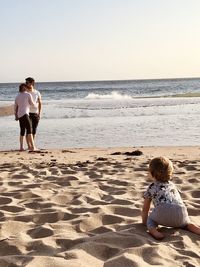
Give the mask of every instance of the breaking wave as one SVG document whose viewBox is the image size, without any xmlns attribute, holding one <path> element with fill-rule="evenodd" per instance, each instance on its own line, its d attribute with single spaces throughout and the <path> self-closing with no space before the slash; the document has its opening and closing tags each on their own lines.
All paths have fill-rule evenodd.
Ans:
<svg viewBox="0 0 200 267">
<path fill-rule="evenodd" d="M 90 100 L 99 99 L 103 99 L 124 100 L 129 100 L 134 99 L 129 95 L 125 94 L 121 94 L 115 91 L 113 91 L 109 94 L 102 94 L 90 93 L 84 98 L 87 99 L 92 99 Z"/>
</svg>

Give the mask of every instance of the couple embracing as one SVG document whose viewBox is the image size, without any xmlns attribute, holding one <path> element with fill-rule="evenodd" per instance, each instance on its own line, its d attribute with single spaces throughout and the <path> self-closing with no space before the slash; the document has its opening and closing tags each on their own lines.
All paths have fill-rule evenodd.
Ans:
<svg viewBox="0 0 200 267">
<path fill-rule="evenodd" d="M 28 78 L 24 80 L 27 82 L 20 84 L 19 88 L 19 92 L 15 99 L 15 103 L 14 107 L 15 113 L 15 120 L 19 120 L 20 130 L 20 151 L 24 151 L 24 137 L 26 133 L 26 139 L 29 151 L 35 151 L 36 149 L 35 145 L 34 140 L 36 134 L 36 130 L 40 119 L 41 110 L 42 106 L 41 95 L 39 91 L 38 91 L 34 88 L 35 82 L 34 78 L 28 77 Z"/>
</svg>

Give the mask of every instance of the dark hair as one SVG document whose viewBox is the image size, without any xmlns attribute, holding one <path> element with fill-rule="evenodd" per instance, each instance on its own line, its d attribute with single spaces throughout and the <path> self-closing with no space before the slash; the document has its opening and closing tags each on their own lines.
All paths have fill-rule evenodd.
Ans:
<svg viewBox="0 0 200 267">
<path fill-rule="evenodd" d="M 19 85 L 19 92 L 24 92 L 24 89 L 22 88 L 26 87 L 27 89 L 27 85 L 24 83 L 23 83 Z"/>
<path fill-rule="evenodd" d="M 34 83 L 35 82 L 34 78 L 30 77 L 29 77 L 24 80 L 27 82 Z"/>
</svg>

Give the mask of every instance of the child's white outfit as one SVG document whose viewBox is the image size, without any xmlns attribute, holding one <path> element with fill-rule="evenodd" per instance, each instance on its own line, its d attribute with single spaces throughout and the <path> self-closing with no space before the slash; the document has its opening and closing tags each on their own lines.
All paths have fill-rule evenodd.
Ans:
<svg viewBox="0 0 200 267">
<path fill-rule="evenodd" d="M 170 227 L 185 227 L 190 221 L 187 210 L 177 189 L 175 185 L 171 181 L 165 182 L 161 182 L 155 181 L 149 185 L 147 191 L 143 194 L 144 198 L 149 198 L 153 200 L 154 208 L 148 217 L 147 221 L 147 225 L 148 229 L 157 227 L 158 224 Z"/>
</svg>

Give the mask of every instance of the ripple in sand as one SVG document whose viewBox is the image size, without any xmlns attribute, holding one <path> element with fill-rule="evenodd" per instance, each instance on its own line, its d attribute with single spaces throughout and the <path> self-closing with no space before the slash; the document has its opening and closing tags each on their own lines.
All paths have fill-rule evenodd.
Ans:
<svg viewBox="0 0 200 267">
<path fill-rule="evenodd" d="M 107 226 L 99 226 L 101 227 L 97 227 L 96 229 L 90 231 L 90 233 L 97 234 L 101 234 L 109 232 L 112 232 L 114 230 L 112 229 Z"/>
<path fill-rule="evenodd" d="M 90 237 L 90 241 L 97 243 L 105 244 L 110 246 L 114 248 L 118 248 L 123 249 L 133 247 L 138 247 L 143 246 L 146 242 L 146 240 L 144 240 L 143 236 L 137 236 L 130 233 L 131 232 L 126 233 L 122 232 L 108 232 L 108 233 L 97 235 L 93 237 Z"/>
<path fill-rule="evenodd" d="M 52 203 L 41 203 L 37 201 L 36 203 L 36 201 L 32 201 L 32 202 L 24 204 L 25 206 L 31 209 L 35 209 L 33 210 L 38 209 L 50 208 L 52 207 Z"/>
<path fill-rule="evenodd" d="M 57 195 L 52 197 L 51 199 L 53 203 L 64 205 L 67 203 L 70 203 L 74 197 L 73 195 L 68 193 L 67 195 L 61 194 L 57 194 Z"/>
<path fill-rule="evenodd" d="M 142 213 L 141 212 L 139 209 L 135 209 L 126 207 L 121 206 L 123 207 L 118 206 L 116 207 L 117 206 L 112 207 L 111 205 L 111 208 L 112 212 L 118 215 L 126 216 L 129 217 L 133 217 L 138 216 Z"/>
<path fill-rule="evenodd" d="M 46 213 L 36 214 L 33 219 L 34 222 L 39 224 L 48 223 L 53 223 L 57 222 L 61 220 L 71 220 L 78 217 L 77 215 L 69 214 L 71 213 L 57 212 L 51 212 L 49 213 L 50 212 Z"/>
<path fill-rule="evenodd" d="M 18 186 L 22 185 L 22 182 L 18 182 L 12 181 L 14 182 L 8 182 L 8 185 L 11 186 Z"/>
<path fill-rule="evenodd" d="M 192 197 L 196 198 L 200 198 L 200 190 L 193 190 L 195 191 L 191 192 Z"/>
<path fill-rule="evenodd" d="M 12 202 L 12 198 L 2 197 L 0 197 L 0 205 L 3 205 L 8 204 Z"/>
<path fill-rule="evenodd" d="M 20 212 L 25 210 L 25 209 L 20 207 L 14 206 L 3 206 L 5 207 L 0 207 L 0 210 L 2 210 L 14 213 Z"/>
<path fill-rule="evenodd" d="M 32 255 L 37 255 L 37 258 L 39 255 L 44 256 L 55 255 L 58 251 L 58 249 L 54 247 L 44 244 L 45 243 L 41 240 L 39 240 L 35 241 L 29 242 L 27 246 L 26 247 L 27 250 L 31 252 L 29 252 L 29 256 Z M 40 264 L 37 266 L 47 266 L 49 267 L 49 265 L 41 265 L 41 261 Z"/>
<path fill-rule="evenodd" d="M 23 253 L 18 249 L 18 247 L 17 246 L 10 244 L 10 241 L 9 240 L 7 241 L 0 242 L 0 256 L 16 255 L 19 255 Z M 6 265 L 9 266 L 13 266 L 11 265 Z"/>
<path fill-rule="evenodd" d="M 96 243 L 95 246 L 93 242 L 90 242 L 88 239 L 88 242 L 84 242 L 75 246 L 76 249 L 80 249 L 83 250 L 89 254 L 103 261 L 105 261 L 110 258 L 117 254 L 119 251 L 119 249 L 115 248 L 113 248 L 107 245 L 101 244 Z"/>
<path fill-rule="evenodd" d="M 189 165 L 185 167 L 187 171 L 193 171 L 197 170 L 197 166 L 191 165 Z"/>
<path fill-rule="evenodd" d="M 14 174 L 13 176 L 12 174 L 12 179 L 28 179 L 32 178 L 32 174 L 31 177 L 29 175 L 21 174 Z"/>
<path fill-rule="evenodd" d="M 78 214 L 89 213 L 93 213 L 93 214 L 97 213 L 100 209 L 97 207 L 95 208 L 73 208 L 69 209 L 72 213 L 73 214 Z"/>
<path fill-rule="evenodd" d="M 119 180 L 111 180 L 107 182 L 109 183 L 107 184 L 111 184 L 119 186 L 127 186 L 130 184 L 128 182 Z"/>
<path fill-rule="evenodd" d="M 64 239 L 57 239 L 56 242 L 59 246 L 65 250 L 67 250 L 71 249 L 77 245 L 78 244 L 85 242 L 85 239 L 83 238 L 73 239 L 75 240 L 71 239 L 67 239 L 68 238 Z"/>
<path fill-rule="evenodd" d="M 102 217 L 102 221 L 103 225 L 107 225 L 119 223 L 123 222 L 125 220 L 121 217 L 112 215 L 103 215 Z"/>
<path fill-rule="evenodd" d="M 52 230 L 51 229 L 40 226 L 38 227 L 37 227 L 33 229 L 28 230 L 27 233 L 29 235 L 34 239 L 48 237 L 48 236 L 52 236 L 54 234 Z"/>
<path fill-rule="evenodd" d="M 124 205 L 133 205 L 133 202 L 128 200 L 122 199 L 114 199 L 110 202 L 113 204 Z"/>
</svg>

